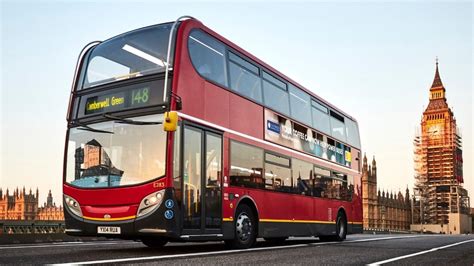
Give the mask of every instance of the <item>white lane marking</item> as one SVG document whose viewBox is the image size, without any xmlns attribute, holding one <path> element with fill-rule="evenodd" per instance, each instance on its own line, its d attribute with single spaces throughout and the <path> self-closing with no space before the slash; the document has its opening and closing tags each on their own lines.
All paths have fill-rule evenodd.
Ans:
<svg viewBox="0 0 474 266">
<path fill-rule="evenodd" d="M 88 242 L 75 242 L 61 243 L 57 242 L 49 244 L 44 245 L 40 244 L 34 245 L 28 245 L 10 246 L 6 246 L 4 247 L 0 246 L 0 250 L 13 249 L 39 248 L 58 247 L 80 246 L 106 245 L 125 244 L 142 244 L 138 242 L 119 242 L 121 241 L 113 242 L 103 242 L 99 241 L 94 243 Z"/>
<path fill-rule="evenodd" d="M 52 264 L 55 265 L 77 265 L 100 264 L 111 263 L 128 262 L 150 260 L 156 260 L 178 258 L 183 258 L 204 256 L 211 255 L 217 255 L 248 252 L 259 251 L 273 250 L 306 247 L 326 245 L 350 243 L 375 241 L 395 239 L 417 237 L 421 237 L 422 235 L 416 236 L 404 236 L 394 237 L 372 238 L 366 239 L 352 240 L 340 242 L 328 242 L 303 244 L 299 244 L 283 246 L 252 248 L 241 250 L 226 250 L 206 252 L 181 254 L 166 255 L 143 257 L 137 257 L 116 259 L 102 260 L 88 261 L 76 262 L 72 262 L 60 264 Z"/>
<path fill-rule="evenodd" d="M 412 238 L 424 236 L 428 236 L 426 235 L 412 235 L 408 236 L 398 236 L 390 237 L 374 238 L 362 239 L 354 240 L 339 242 L 340 243 L 344 243 L 361 242 L 367 242 L 383 240 L 397 239 L 408 238 Z"/>
<path fill-rule="evenodd" d="M 428 253 L 437 251 L 443 249 L 444 249 L 474 241 L 474 239 L 470 240 L 468 240 L 459 242 L 444 246 L 434 248 L 427 250 L 426 250 L 419 252 L 406 255 L 393 258 L 368 264 L 368 266 L 373 266 L 380 265 L 391 262 L 403 259 L 420 255 Z"/>
</svg>

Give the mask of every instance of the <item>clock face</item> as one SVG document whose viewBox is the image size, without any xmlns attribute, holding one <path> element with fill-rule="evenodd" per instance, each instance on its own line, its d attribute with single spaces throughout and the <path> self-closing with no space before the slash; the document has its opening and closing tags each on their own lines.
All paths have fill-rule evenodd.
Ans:
<svg viewBox="0 0 474 266">
<path fill-rule="evenodd" d="M 442 130 L 442 126 L 440 124 L 437 124 L 429 126 L 427 131 L 430 136 L 436 136 L 440 135 Z"/>
</svg>

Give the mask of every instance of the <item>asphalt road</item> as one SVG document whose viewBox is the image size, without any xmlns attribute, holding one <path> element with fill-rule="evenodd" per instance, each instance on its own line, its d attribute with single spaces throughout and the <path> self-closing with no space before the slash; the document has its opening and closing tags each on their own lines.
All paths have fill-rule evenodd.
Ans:
<svg viewBox="0 0 474 266">
<path fill-rule="evenodd" d="M 188 243 L 169 243 L 164 248 L 156 249 L 149 249 L 139 242 L 127 241 L 107 241 L 18 245 L 0 246 L 0 264 L 120 264 L 190 264 L 194 265 L 211 264 L 241 264 L 264 265 L 287 264 L 316 265 L 339 265 L 344 264 L 363 265 L 367 264 L 410 265 L 474 265 L 474 235 L 350 235 L 346 241 L 340 243 L 334 242 L 322 242 L 315 238 L 291 238 L 281 245 L 272 245 L 260 239 L 255 248 L 247 250 L 226 250 L 222 242 Z"/>
</svg>

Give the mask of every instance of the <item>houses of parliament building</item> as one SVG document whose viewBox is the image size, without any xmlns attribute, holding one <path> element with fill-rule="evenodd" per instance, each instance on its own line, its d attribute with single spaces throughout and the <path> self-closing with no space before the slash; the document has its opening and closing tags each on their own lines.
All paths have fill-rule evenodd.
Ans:
<svg viewBox="0 0 474 266">
<path fill-rule="evenodd" d="M 363 226 L 364 230 L 375 230 L 406 231 L 410 230 L 412 208 L 411 207 L 411 201 L 408 188 L 407 188 L 404 196 L 400 191 L 394 194 L 393 192 L 382 192 L 377 187 L 377 168 L 375 158 L 374 156 L 371 165 L 368 165 L 367 158 L 364 154 L 362 173 L 362 195 L 363 217 Z"/>
<path fill-rule="evenodd" d="M 39 189 L 34 194 L 31 190 L 27 193 L 24 187 L 21 191 L 18 188 L 14 190 L 12 196 L 7 188 L 6 193 L 0 188 L 0 220 L 6 220 L 47 221 L 55 221 L 64 220 L 63 209 L 61 206 L 57 206 L 53 201 L 52 193 L 49 191 L 47 199 L 43 206 L 38 206 L 39 196 Z"/>
</svg>

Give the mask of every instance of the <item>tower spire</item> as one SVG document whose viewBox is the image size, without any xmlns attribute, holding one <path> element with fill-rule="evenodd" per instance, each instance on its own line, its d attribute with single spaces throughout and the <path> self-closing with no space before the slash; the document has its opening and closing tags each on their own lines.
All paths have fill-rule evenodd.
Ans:
<svg viewBox="0 0 474 266">
<path fill-rule="evenodd" d="M 444 91 L 444 87 L 441 80 L 439 72 L 439 66 L 438 68 L 439 62 L 438 57 L 436 57 L 436 65 L 435 76 L 430 90 L 437 89 L 438 89 L 442 88 Z"/>
</svg>

